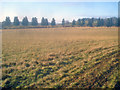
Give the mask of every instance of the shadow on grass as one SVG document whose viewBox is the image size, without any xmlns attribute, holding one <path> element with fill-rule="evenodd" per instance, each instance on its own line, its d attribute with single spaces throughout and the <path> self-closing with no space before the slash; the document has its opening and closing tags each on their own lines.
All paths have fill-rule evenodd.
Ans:
<svg viewBox="0 0 120 90">
<path fill-rule="evenodd" d="M 120 90 L 120 81 L 117 81 L 116 86 L 115 84 L 115 88 L 119 88 L 119 90 Z"/>
</svg>

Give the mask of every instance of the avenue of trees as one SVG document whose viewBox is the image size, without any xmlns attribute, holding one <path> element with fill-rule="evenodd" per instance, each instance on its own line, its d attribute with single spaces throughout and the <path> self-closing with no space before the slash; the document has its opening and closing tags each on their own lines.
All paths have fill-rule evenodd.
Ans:
<svg viewBox="0 0 120 90">
<path fill-rule="evenodd" d="M 2 26 L 3 28 L 7 26 L 7 27 L 12 26 L 41 26 L 45 27 L 50 26 L 54 27 L 56 26 L 69 27 L 67 26 L 71 27 L 69 26 L 73 27 L 77 27 L 75 26 L 80 27 L 88 26 L 91 27 L 98 27 L 105 26 L 109 27 L 114 26 L 119 26 L 118 20 L 120 20 L 120 19 L 116 18 L 117 17 L 106 18 L 102 19 L 104 18 L 84 18 L 76 20 L 74 20 L 71 22 L 68 21 L 64 19 L 61 20 L 61 23 L 57 24 L 56 25 L 56 21 L 53 17 L 50 23 L 47 18 L 42 17 L 41 22 L 39 23 L 37 18 L 35 17 L 34 16 L 30 22 L 29 21 L 27 17 L 25 17 L 21 20 L 23 21 L 19 21 L 19 18 L 18 17 L 14 17 L 13 23 L 12 21 L 11 23 L 10 17 L 6 17 L 5 21 L 2 22 Z"/>
</svg>

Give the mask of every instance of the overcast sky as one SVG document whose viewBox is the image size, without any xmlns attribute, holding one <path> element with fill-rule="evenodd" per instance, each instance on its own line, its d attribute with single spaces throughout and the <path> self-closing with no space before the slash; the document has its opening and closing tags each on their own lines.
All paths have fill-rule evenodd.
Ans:
<svg viewBox="0 0 120 90">
<path fill-rule="evenodd" d="M 73 2 L 65 2 L 66 0 L 63 2 L 61 2 L 62 0 L 59 2 L 45 2 L 46 0 L 43 2 L 41 2 L 42 0 L 36 0 L 33 2 L 29 0 L 29 2 L 24 2 L 21 0 L 20 1 L 22 2 L 18 2 L 18 0 L 11 0 L 11 2 L 8 2 L 8 0 L 4 0 L 4 3 L 2 0 L 0 3 L 0 12 L 2 12 L 2 14 L 0 16 L 0 21 L 2 21 L 4 20 L 6 16 L 10 16 L 11 20 L 13 21 L 14 16 L 18 16 L 20 20 L 25 16 L 28 16 L 29 20 L 30 21 L 31 21 L 31 17 L 37 17 L 39 21 L 40 21 L 42 17 L 47 17 L 50 22 L 53 17 L 55 18 L 57 22 L 61 22 L 61 19 L 64 18 L 70 21 L 74 19 L 77 20 L 78 18 L 89 17 L 117 17 L 118 15 L 118 0 L 105 0 L 108 1 L 112 1 L 110 2 L 103 2 L 104 1 L 102 0 L 97 0 L 98 1 L 102 1 L 102 2 L 76 2 L 81 0 L 76 0 Z M 95 0 L 86 0 L 89 1 L 95 1 Z M 26 1 L 28 0 L 23 0 Z M 72 1 L 74 0 L 70 0 Z M 38 2 L 36 1 L 40 1 Z M 13 1 L 15 2 L 12 2 Z"/>
</svg>

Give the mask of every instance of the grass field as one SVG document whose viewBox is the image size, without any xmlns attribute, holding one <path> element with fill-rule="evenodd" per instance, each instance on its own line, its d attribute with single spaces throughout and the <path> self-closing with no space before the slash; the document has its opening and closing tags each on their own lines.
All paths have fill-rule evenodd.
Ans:
<svg viewBox="0 0 120 90">
<path fill-rule="evenodd" d="M 114 88 L 117 82 L 118 78 L 118 65 L 119 65 L 117 56 L 118 48 L 118 32 L 117 27 L 91 27 L 93 28 L 87 27 L 68 27 L 66 28 L 62 27 L 60 28 L 49 28 L 31 29 L 3 30 L 2 35 L 2 72 L 2 87 L 7 87 L 18 88 L 23 87 L 25 88 L 30 87 L 35 88 L 33 87 L 42 88 L 56 88 L 65 87 L 70 88 L 75 87 L 86 88 L 105 87 Z"/>
</svg>

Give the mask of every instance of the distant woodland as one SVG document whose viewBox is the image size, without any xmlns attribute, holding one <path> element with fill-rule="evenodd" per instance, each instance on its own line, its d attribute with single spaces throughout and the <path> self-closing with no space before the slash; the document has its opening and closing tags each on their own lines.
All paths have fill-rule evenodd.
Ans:
<svg viewBox="0 0 120 90">
<path fill-rule="evenodd" d="M 40 28 L 45 27 L 43 28 L 54 27 L 86 27 L 84 26 L 93 27 L 101 27 L 105 26 L 106 27 L 119 26 L 119 22 L 118 24 L 119 19 L 117 17 L 105 18 L 84 18 L 76 20 L 71 21 L 73 22 L 69 22 L 69 21 L 64 19 L 64 17 L 61 21 L 61 23 L 56 23 L 55 17 L 54 19 L 53 17 L 50 23 L 47 18 L 42 17 L 41 22 L 38 22 L 38 19 L 35 17 L 34 16 L 30 22 L 27 17 L 24 17 L 21 22 L 18 17 L 14 17 L 14 21 L 12 23 L 10 17 L 6 17 L 6 18 L 2 23 L 2 29 L 15 28 Z"/>
</svg>

